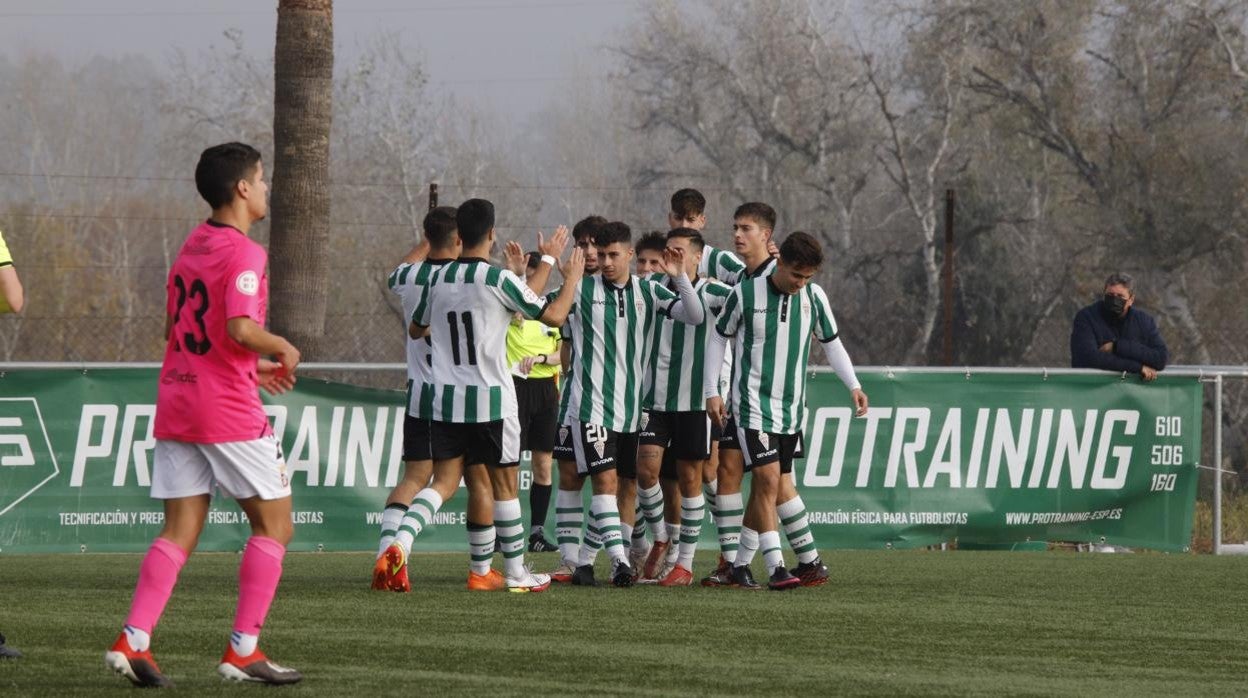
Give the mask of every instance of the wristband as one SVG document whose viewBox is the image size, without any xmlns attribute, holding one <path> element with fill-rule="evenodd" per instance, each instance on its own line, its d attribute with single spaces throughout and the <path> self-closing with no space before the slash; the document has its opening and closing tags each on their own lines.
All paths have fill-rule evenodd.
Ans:
<svg viewBox="0 0 1248 698">
<path fill-rule="evenodd" d="M 552 256 L 544 253 L 541 257 L 540 261 L 545 263 L 553 267 L 557 266 L 557 259 Z"/>
</svg>

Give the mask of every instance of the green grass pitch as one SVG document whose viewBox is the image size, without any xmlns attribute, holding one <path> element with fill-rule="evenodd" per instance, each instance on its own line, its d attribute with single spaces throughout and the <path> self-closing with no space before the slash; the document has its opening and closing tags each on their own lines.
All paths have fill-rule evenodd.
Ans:
<svg viewBox="0 0 1248 698">
<path fill-rule="evenodd" d="M 466 555 L 418 554 L 413 561 L 413 594 L 373 593 L 368 587 L 372 556 L 367 554 L 292 554 L 260 644 L 274 660 L 304 671 L 305 682 L 282 693 L 344 696 L 367 695 L 549 695 L 692 696 L 873 694 L 878 695 L 1242 695 L 1248 683 L 1248 609 L 1243 588 L 1248 559 L 1190 555 L 884 551 L 826 553 L 833 581 L 822 587 L 783 593 L 712 589 L 588 589 L 557 586 L 542 594 L 477 593 L 465 591 Z M 0 629 L 26 657 L 0 662 L 0 695 L 104 695 L 132 692 L 128 682 L 105 669 L 101 658 L 124 618 L 140 560 L 138 555 L 24 556 L 0 556 Z M 214 670 L 228 637 L 236 594 L 237 554 L 193 555 L 154 638 L 153 649 L 163 670 L 181 690 L 228 695 L 265 688 L 221 683 Z M 554 567 L 556 554 L 530 556 L 542 570 Z M 703 574 L 714 558 L 701 554 L 696 571 Z"/>
</svg>

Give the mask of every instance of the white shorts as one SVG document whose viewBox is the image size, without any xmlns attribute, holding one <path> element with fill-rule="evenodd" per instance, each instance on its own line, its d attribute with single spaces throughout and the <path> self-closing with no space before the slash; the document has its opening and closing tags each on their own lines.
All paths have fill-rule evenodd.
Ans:
<svg viewBox="0 0 1248 698">
<path fill-rule="evenodd" d="M 234 499 L 260 498 L 268 501 L 291 496 L 291 488 L 284 457 L 276 435 L 271 434 L 254 440 L 206 444 L 157 439 L 153 456 L 151 496 L 158 499 L 171 499 L 211 493 L 214 484 Z"/>
</svg>

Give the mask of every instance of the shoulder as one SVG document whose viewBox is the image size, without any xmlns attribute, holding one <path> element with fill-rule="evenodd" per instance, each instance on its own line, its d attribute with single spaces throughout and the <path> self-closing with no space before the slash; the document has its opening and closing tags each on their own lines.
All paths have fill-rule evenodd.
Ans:
<svg viewBox="0 0 1248 698">
<path fill-rule="evenodd" d="M 256 258 L 267 259 L 267 251 L 265 247 L 249 237 L 240 233 L 236 233 L 228 237 L 234 247 L 235 254 L 252 258 Z"/>
<path fill-rule="evenodd" d="M 1157 325 L 1155 318 L 1151 314 L 1144 310 L 1136 307 L 1132 307 L 1131 312 L 1135 322 L 1145 327 L 1156 327 Z"/>
<path fill-rule="evenodd" d="M 702 290 L 705 294 L 721 298 L 725 298 L 732 294 L 733 288 L 716 279 L 707 279 L 703 285 Z"/>
</svg>

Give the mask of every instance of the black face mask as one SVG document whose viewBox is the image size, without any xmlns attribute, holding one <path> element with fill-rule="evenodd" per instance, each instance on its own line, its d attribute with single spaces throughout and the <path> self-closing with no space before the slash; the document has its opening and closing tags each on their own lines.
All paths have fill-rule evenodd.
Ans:
<svg viewBox="0 0 1248 698">
<path fill-rule="evenodd" d="M 1126 300 L 1118 296 L 1110 294 L 1106 294 L 1103 300 L 1106 307 L 1113 315 L 1117 317 L 1123 315 L 1126 308 Z"/>
</svg>

